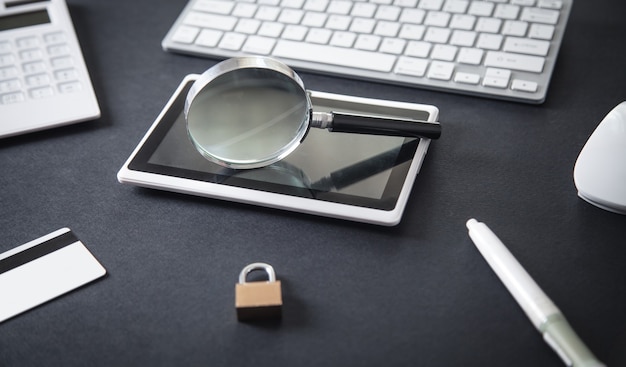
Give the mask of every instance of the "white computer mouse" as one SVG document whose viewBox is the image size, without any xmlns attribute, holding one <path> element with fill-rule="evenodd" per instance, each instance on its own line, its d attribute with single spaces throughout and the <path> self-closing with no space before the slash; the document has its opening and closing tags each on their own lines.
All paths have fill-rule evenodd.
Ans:
<svg viewBox="0 0 626 367">
<path fill-rule="evenodd" d="M 574 181 L 580 197 L 590 203 L 603 209 L 622 214 L 626 214 L 626 102 L 622 102 L 607 114 L 594 131 L 580 153 L 574 168 Z"/>
</svg>

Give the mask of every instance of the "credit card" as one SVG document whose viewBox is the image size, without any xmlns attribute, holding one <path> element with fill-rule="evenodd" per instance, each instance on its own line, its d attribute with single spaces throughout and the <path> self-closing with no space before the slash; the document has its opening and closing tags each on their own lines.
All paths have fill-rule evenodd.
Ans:
<svg viewBox="0 0 626 367">
<path fill-rule="evenodd" d="M 105 275 L 106 271 L 103 267 L 69 228 L 63 228 L 8 251 L 0 254 L 0 322 L 1 322 L 68 292 Z"/>
</svg>

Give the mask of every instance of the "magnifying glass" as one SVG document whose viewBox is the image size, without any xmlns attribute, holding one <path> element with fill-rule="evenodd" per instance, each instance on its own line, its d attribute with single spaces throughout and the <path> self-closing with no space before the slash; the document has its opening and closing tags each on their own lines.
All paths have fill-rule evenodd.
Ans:
<svg viewBox="0 0 626 367">
<path fill-rule="evenodd" d="M 189 138 L 195 147 L 206 159 L 225 167 L 235 169 L 246 169 L 263 167 L 279 161 L 295 150 L 304 139 L 311 127 L 327 129 L 333 132 L 341 132 L 437 139 L 441 133 L 440 123 L 333 112 L 315 112 L 308 94 L 300 77 L 288 66 L 277 60 L 264 57 L 240 57 L 225 60 L 212 67 L 201 75 L 190 88 L 185 103 L 184 111 Z"/>
</svg>

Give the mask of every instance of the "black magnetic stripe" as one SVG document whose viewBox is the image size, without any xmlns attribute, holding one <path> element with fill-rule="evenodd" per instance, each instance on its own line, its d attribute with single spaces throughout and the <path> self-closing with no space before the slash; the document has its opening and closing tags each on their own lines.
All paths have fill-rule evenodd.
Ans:
<svg viewBox="0 0 626 367">
<path fill-rule="evenodd" d="M 0 261 L 0 274 L 7 272 L 15 268 L 67 246 L 78 241 L 78 239 L 71 230 L 61 235 L 27 249 L 23 251 L 10 256 Z"/>
</svg>

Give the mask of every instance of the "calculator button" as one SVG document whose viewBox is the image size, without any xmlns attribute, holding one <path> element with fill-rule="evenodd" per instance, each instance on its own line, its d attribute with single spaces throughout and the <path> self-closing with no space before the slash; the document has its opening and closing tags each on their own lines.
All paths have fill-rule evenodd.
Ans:
<svg viewBox="0 0 626 367">
<path fill-rule="evenodd" d="M 12 50 L 12 46 L 11 46 L 10 42 L 6 41 L 0 41 L 0 53 L 4 53 L 9 52 Z"/>
<path fill-rule="evenodd" d="M 39 40 L 34 36 L 31 36 L 27 37 L 19 38 L 16 40 L 16 44 L 18 48 L 30 48 L 37 47 L 39 44 Z"/>
<path fill-rule="evenodd" d="M 39 86 L 46 85 L 50 84 L 50 79 L 48 75 L 46 74 L 42 73 L 40 74 L 32 75 L 28 76 L 25 78 L 26 82 L 27 85 L 32 86 Z"/>
<path fill-rule="evenodd" d="M 81 83 L 77 82 L 69 82 L 65 83 L 59 84 L 58 88 L 61 93 L 73 93 L 78 91 L 82 89 L 82 87 Z"/>
<path fill-rule="evenodd" d="M 51 59 L 51 64 L 53 68 L 57 68 L 68 67 L 73 66 L 73 59 L 69 56 L 63 56 L 59 57 L 56 57 Z"/>
<path fill-rule="evenodd" d="M 61 31 L 57 31 L 59 32 L 54 32 L 45 34 L 44 37 L 45 42 L 49 44 L 51 43 L 64 42 L 66 39 L 65 34 Z"/>
<path fill-rule="evenodd" d="M 0 95 L 0 103 L 5 104 L 9 104 L 16 103 L 24 101 L 25 98 L 23 93 L 21 92 L 13 92 L 15 93 L 11 93 Z"/>
<path fill-rule="evenodd" d="M 49 55 L 52 56 L 58 56 L 70 54 L 68 46 L 65 44 L 55 44 L 57 45 L 48 46 L 47 50 Z"/>
<path fill-rule="evenodd" d="M 10 65 L 14 64 L 15 60 L 12 54 L 7 54 L 9 53 L 5 54 L 0 54 L 0 66 L 3 66 Z"/>
<path fill-rule="evenodd" d="M 11 80 L 0 81 L 0 91 L 1 93 L 15 91 L 20 89 L 21 85 L 19 79 L 9 79 Z"/>
<path fill-rule="evenodd" d="M 64 81 L 73 80 L 77 79 L 77 74 L 75 69 L 62 69 L 64 70 L 59 70 L 54 73 L 56 80 L 60 81 Z"/>
<path fill-rule="evenodd" d="M 27 74 L 31 74 L 33 73 L 45 71 L 46 68 L 44 62 L 40 61 L 33 61 L 35 62 L 30 62 L 22 64 L 23 71 Z"/>
<path fill-rule="evenodd" d="M 7 79 L 18 75 L 18 71 L 16 67 L 10 66 L 6 67 L 4 67 L 0 68 L 0 79 Z"/>
<path fill-rule="evenodd" d="M 35 99 L 45 98 L 53 95 L 54 93 L 53 89 L 50 87 L 41 87 L 43 88 L 39 88 L 31 89 L 29 93 L 32 98 Z"/>
<path fill-rule="evenodd" d="M 26 49 L 28 50 L 24 50 L 19 53 L 20 55 L 21 60 L 27 61 L 36 60 L 42 59 L 42 53 L 40 49 Z"/>
</svg>

